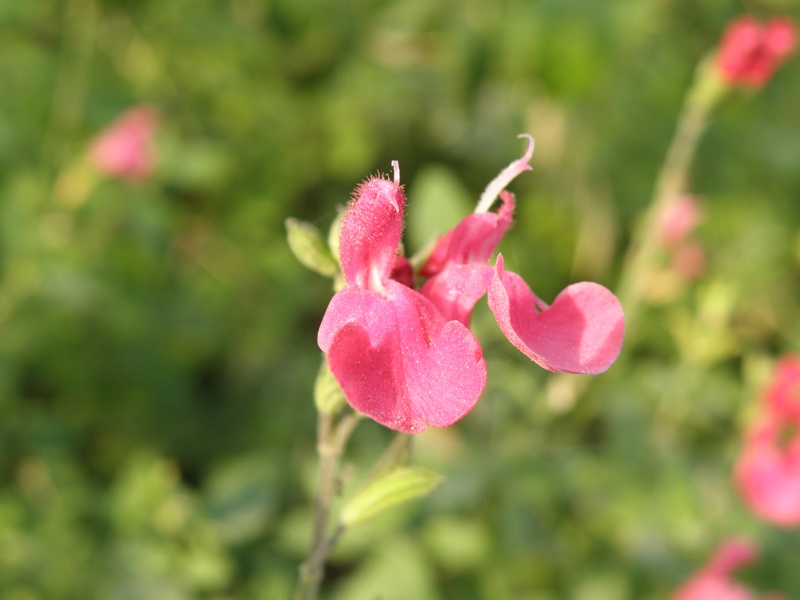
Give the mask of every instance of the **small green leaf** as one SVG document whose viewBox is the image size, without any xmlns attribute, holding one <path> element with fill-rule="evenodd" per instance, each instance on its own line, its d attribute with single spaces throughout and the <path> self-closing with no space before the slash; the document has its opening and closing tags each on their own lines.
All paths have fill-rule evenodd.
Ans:
<svg viewBox="0 0 800 600">
<path fill-rule="evenodd" d="M 343 221 L 345 213 L 345 210 L 339 209 L 337 216 L 332 223 L 328 235 L 328 246 L 333 257 L 338 261 L 341 231 Z"/>
<path fill-rule="evenodd" d="M 322 363 L 318 372 L 314 388 L 314 399 L 317 410 L 321 413 L 336 414 L 346 405 L 346 399 L 340 386 L 330 370 L 326 358 L 323 357 Z"/>
<path fill-rule="evenodd" d="M 292 218 L 286 218 L 287 237 L 290 248 L 299 261 L 308 268 L 324 276 L 335 277 L 339 272 L 339 267 L 325 243 L 318 229 L 312 224 Z"/>
<path fill-rule="evenodd" d="M 440 475 L 418 467 L 401 467 L 383 476 L 369 484 L 347 503 L 341 514 L 341 520 L 344 525 L 351 526 L 369 519 L 396 506 L 426 495 L 435 489 L 443 479 Z"/>
</svg>

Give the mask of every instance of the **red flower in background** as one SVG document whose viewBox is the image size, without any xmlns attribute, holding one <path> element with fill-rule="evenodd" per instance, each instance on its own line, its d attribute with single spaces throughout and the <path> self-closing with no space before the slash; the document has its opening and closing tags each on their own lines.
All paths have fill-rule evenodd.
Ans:
<svg viewBox="0 0 800 600">
<path fill-rule="evenodd" d="M 719 547 L 710 560 L 699 572 L 690 579 L 672 596 L 671 600 L 756 600 L 756 596 L 746 587 L 734 581 L 731 577 L 734 571 L 754 561 L 757 556 L 758 552 L 755 546 L 747 540 L 739 539 L 733 539 L 725 542 Z M 763 597 L 763 600 L 781 600 L 781 596 L 772 594 Z"/>
<path fill-rule="evenodd" d="M 779 361 L 774 377 L 764 396 L 761 414 L 746 433 L 743 449 L 735 467 L 735 477 L 744 498 L 755 514 L 776 525 L 787 527 L 800 525 L 800 357 L 790 356 Z"/>
<path fill-rule="evenodd" d="M 745 16 L 736 20 L 729 25 L 724 34 L 717 55 L 717 64 L 724 81 L 730 85 L 742 85 L 754 88 L 759 88 L 766 84 L 780 64 L 795 49 L 797 33 L 794 23 L 787 18 L 776 18 L 763 25 L 751 17 Z"/>
<path fill-rule="evenodd" d="M 128 110 L 95 138 L 90 149 L 90 157 L 93 164 L 98 171 L 109 177 L 117 177 L 129 180 L 139 180 L 147 178 L 155 168 L 155 157 L 151 144 L 158 125 L 158 115 L 155 108 L 144 106 Z"/>
<path fill-rule="evenodd" d="M 668 203 L 658 216 L 657 223 L 657 234 L 662 244 L 672 249 L 676 248 L 683 244 L 700 223 L 703 216 L 703 211 L 696 197 L 688 193 L 674 198 Z"/>
<path fill-rule="evenodd" d="M 697 278 L 704 272 L 706 265 L 706 253 L 703 245 L 692 239 L 691 235 L 703 219 L 703 211 L 699 201 L 694 195 L 685 194 L 672 199 L 664 208 L 658 216 L 656 223 L 656 233 L 662 245 L 667 249 L 671 256 L 671 266 L 683 279 L 689 281 Z"/>
<path fill-rule="evenodd" d="M 486 384 L 486 367 L 480 346 L 468 328 L 472 308 L 488 290 L 489 304 L 503 333 L 520 350 L 547 370 L 574 373 L 598 373 L 608 369 L 620 352 L 625 320 L 618 299 L 601 285 L 581 282 L 566 288 L 549 307 L 532 293 L 520 276 L 504 270 L 503 258 L 499 255 L 494 267 L 487 262 L 511 223 L 515 198 L 503 189 L 514 177 L 528 169 L 534 142 L 528 135 L 529 147 L 524 156 L 504 169 L 485 189 L 476 211 L 441 238 L 419 275 L 429 278 L 419 291 L 414 289 L 409 262 L 397 255 L 403 229 L 405 196 L 399 184 L 399 170 L 395 162 L 394 181 L 373 177 L 357 188 L 343 221 L 340 240 L 340 260 L 346 286 L 333 296 L 319 329 L 318 342 L 350 405 L 385 426 L 409 433 L 423 431 L 427 425 L 443 427 L 456 422 L 472 409 Z M 499 195 L 502 204 L 496 214 L 488 211 Z"/>
<path fill-rule="evenodd" d="M 786 419 L 790 419 L 800 423 L 800 356 L 789 355 L 778 361 L 774 378 L 767 390 L 765 396 L 769 408 L 776 414 Z"/>
</svg>

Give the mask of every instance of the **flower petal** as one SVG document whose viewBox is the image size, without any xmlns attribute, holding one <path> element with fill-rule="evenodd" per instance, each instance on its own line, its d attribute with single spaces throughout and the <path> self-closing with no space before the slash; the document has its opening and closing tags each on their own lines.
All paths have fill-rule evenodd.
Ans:
<svg viewBox="0 0 800 600">
<path fill-rule="evenodd" d="M 504 271 L 503 257 L 499 255 L 496 263 L 495 274 L 489 289 L 489 304 L 503 333 L 517 348 L 542 367 L 557 372 L 596 374 L 605 371 L 616 359 L 621 349 L 624 332 L 624 315 L 618 299 L 603 286 L 587 282 L 571 285 L 559 294 L 552 306 L 537 313 L 536 306 L 544 306 L 518 274 Z"/>
<path fill-rule="evenodd" d="M 389 279 L 393 269 L 402 234 L 405 205 L 405 196 L 401 186 L 395 182 L 373 176 L 356 188 L 342 224 L 339 250 L 342 269 L 346 283 L 379 292 L 383 291 L 384 283 Z"/>
<path fill-rule="evenodd" d="M 528 139 L 528 146 L 523 156 L 511 163 L 502 171 L 487 185 L 480 198 L 474 213 L 480 213 L 488 212 L 501 191 L 504 189 L 520 174 L 533 168 L 528 164 L 532 157 L 535 145 L 533 137 L 528 134 L 521 134 L 517 137 Z"/>
<path fill-rule="evenodd" d="M 452 264 L 485 263 L 489 259 L 504 235 L 510 227 L 515 206 L 514 195 L 504 190 L 500 195 L 502 203 L 497 213 L 488 212 L 471 214 L 461 220 L 455 228 L 449 231 L 439 240 L 427 261 L 420 271 L 420 275 L 427 277 L 435 276 Z"/>
<path fill-rule="evenodd" d="M 323 320 L 319 335 L 320 347 L 328 353 L 328 361 L 350 404 L 357 410 L 390 428 L 409 433 L 423 431 L 426 425 L 441 427 L 451 425 L 470 411 L 482 393 L 486 380 L 486 369 L 479 344 L 466 327 L 456 321 L 446 321 L 433 305 L 419 293 L 397 282 L 390 281 L 383 296 L 368 291 L 348 288 L 335 295 Z"/>
<path fill-rule="evenodd" d="M 791 19 L 778 17 L 772 20 L 767 23 L 765 29 L 765 49 L 768 54 L 775 59 L 779 60 L 791 54 L 795 49 L 797 42 L 797 29 L 794 23 Z"/>
<path fill-rule="evenodd" d="M 795 430 L 793 439 L 784 449 L 779 446 L 779 439 L 783 425 L 781 418 L 775 415 L 765 415 L 748 434 L 744 449 L 737 462 L 735 469 L 735 478 L 746 502 L 755 513 L 770 522 L 780 526 L 795 526 L 800 524 L 800 430 Z"/>
<path fill-rule="evenodd" d="M 737 583 L 732 577 L 733 571 L 753 561 L 757 556 L 758 550 L 749 540 L 733 538 L 724 542 L 716 552 L 707 565 L 685 583 L 672 595 L 671 600 L 755 600 L 755 595 L 747 588 Z"/>
<path fill-rule="evenodd" d="M 793 420 L 800 425 L 800 356 L 788 355 L 778 361 L 771 383 L 765 394 L 766 401 L 771 411 L 776 415 L 784 419 Z"/>
<path fill-rule="evenodd" d="M 492 280 L 494 270 L 491 266 L 484 264 L 451 264 L 441 273 L 431 278 L 421 288 L 420 292 L 434 304 L 447 320 L 456 320 L 468 327 L 470 323 L 471 312 L 477 302 L 486 292 Z"/>
<path fill-rule="evenodd" d="M 414 415 L 403 380 L 402 365 L 397 347 L 397 336 L 390 336 L 377 345 L 372 344 L 367 329 L 355 322 L 349 322 L 336 332 L 329 348 L 328 359 L 331 370 L 342 388 L 346 398 L 353 408 L 387 427 L 407 433 L 416 433 L 425 430 L 425 423 L 418 415 Z"/>
</svg>

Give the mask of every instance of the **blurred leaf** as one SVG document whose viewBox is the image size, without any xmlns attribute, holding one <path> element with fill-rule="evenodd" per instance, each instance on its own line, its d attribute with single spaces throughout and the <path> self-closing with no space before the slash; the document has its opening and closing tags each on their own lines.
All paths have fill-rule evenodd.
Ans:
<svg viewBox="0 0 800 600">
<path fill-rule="evenodd" d="M 230 157 L 222 146 L 205 141 L 197 141 L 190 143 L 169 139 L 161 143 L 160 150 L 159 163 L 160 175 L 167 184 L 186 190 L 196 190 L 206 192 L 223 189 L 232 174 L 233 166 Z"/>
<path fill-rule="evenodd" d="M 322 413 L 336 414 L 346 405 L 347 401 L 341 387 L 328 366 L 327 357 L 323 355 L 314 388 L 314 400 L 318 411 Z"/>
<path fill-rule="evenodd" d="M 434 237 L 441 235 L 458 224 L 461 219 L 472 212 L 477 201 L 478 194 L 472 194 L 465 188 L 461 178 L 457 177 L 449 168 L 442 166 L 426 166 L 416 174 L 408 190 L 408 237 L 414 248 L 421 248 Z"/>
<path fill-rule="evenodd" d="M 206 494 L 208 511 L 220 540 L 227 544 L 240 544 L 262 536 L 269 525 L 278 505 L 280 477 L 277 470 L 264 454 L 256 453 L 227 461 L 216 467 L 210 475 L 206 487 Z"/>
<path fill-rule="evenodd" d="M 344 525 L 351 526 L 369 519 L 387 510 L 428 494 L 442 482 L 442 477 L 430 471 L 417 467 L 402 467 L 392 471 L 369 484 L 346 503 L 341 513 L 341 520 Z"/>
<path fill-rule="evenodd" d="M 484 525 L 471 519 L 452 516 L 441 516 L 431 521 L 424 531 L 423 538 L 438 564 L 449 570 L 458 572 L 473 568 L 479 568 L 490 555 L 491 551 L 491 535 Z"/>
<path fill-rule="evenodd" d="M 306 267 L 324 276 L 333 277 L 338 273 L 338 266 L 325 243 L 318 229 L 312 224 L 292 218 L 286 218 L 285 225 L 287 230 L 289 246 L 297 259 Z"/>
<path fill-rule="evenodd" d="M 383 600 L 437 600 L 442 597 L 437 593 L 434 583 L 434 573 L 429 561 L 426 560 L 419 545 L 402 536 L 385 537 L 382 543 L 372 550 L 364 562 L 355 573 L 338 586 L 333 595 L 334 600 L 375 600 L 379 597 Z"/>
</svg>

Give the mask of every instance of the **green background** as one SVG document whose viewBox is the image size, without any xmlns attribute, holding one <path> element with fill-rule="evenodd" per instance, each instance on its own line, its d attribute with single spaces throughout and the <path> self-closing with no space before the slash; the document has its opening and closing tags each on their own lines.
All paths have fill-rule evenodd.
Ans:
<svg viewBox="0 0 800 600">
<path fill-rule="evenodd" d="M 796 2 L 503 0 L 496 1 L 238 0 L 0 0 L 0 596 L 4 599 L 286 599 L 310 539 L 310 506 L 315 484 L 313 380 L 320 361 L 315 332 L 331 294 L 330 282 L 304 269 L 288 251 L 283 220 L 293 215 L 326 229 L 359 181 L 399 160 L 410 202 L 406 246 L 412 251 L 470 211 L 486 183 L 523 150 L 520 131 L 537 138 L 533 168 L 512 185 L 518 201 L 515 226 L 500 246 L 508 268 L 521 274 L 546 302 L 572 281 L 591 279 L 615 289 L 629 238 L 644 211 L 696 64 L 716 43 L 727 22 L 739 13 L 800 15 Z M 430 497 L 348 532 L 332 561 L 323 597 L 338 600 L 410 599 L 611 600 L 667 598 L 728 536 L 749 534 L 762 548 L 762 558 L 740 575 L 753 588 L 800 598 L 799 533 L 765 525 L 748 512 L 730 478 L 743 431 L 777 355 L 800 348 L 800 109 L 800 61 L 794 56 L 762 92 L 733 94 L 718 110 L 692 169 L 692 187 L 704 203 L 705 219 L 696 235 L 709 256 L 704 275 L 645 308 L 617 366 L 595 378 L 553 375 L 530 363 L 505 340 L 482 302 L 472 324 L 488 362 L 490 383 L 475 410 L 454 427 L 417 436 L 414 462 L 443 474 L 447 481 Z M 143 103 L 159 107 L 159 171 L 146 182 L 99 181 L 79 207 L 66 207 L 56 201 L 56 181 L 82 159 L 92 138 L 127 108 Z M 346 477 L 356 483 L 390 438 L 389 432 L 364 420 L 348 448 Z"/>
</svg>

